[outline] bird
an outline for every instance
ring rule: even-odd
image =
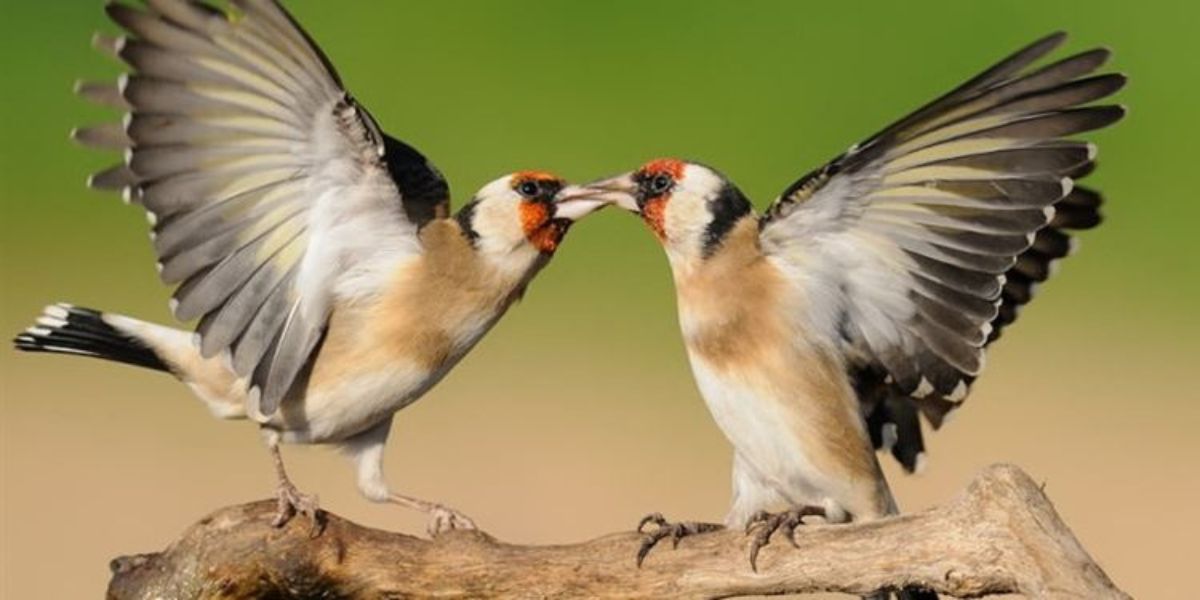
[[[1035,41],[796,180],[759,216],[744,193],[722,173],[701,163],[672,158],[652,160],[636,170],[586,185],[640,216],[664,248],[673,275],[679,321],[693,376],[712,416],[733,448],[732,503],[723,524],[669,521],[660,514],[649,514],[637,528],[647,535],[636,557],[639,565],[657,542],[726,527],[748,528],[751,567],[776,530],[791,537],[807,516],[823,516],[828,522],[869,521],[899,512],[875,452],[888,450],[909,473],[925,462],[921,418],[936,430],[962,404],[984,366],[985,352],[1076,244],[1072,232],[1099,224],[1100,193],[1075,184],[1095,167],[1096,146],[1073,136],[1112,125],[1126,113],[1123,105],[1097,104],[1126,85],[1123,73],[1095,74],[1111,54],[1102,47],[1039,66],[1034,64],[1063,43],[1061,31]]]
[[[320,444],[341,447],[354,463],[358,490],[370,501],[392,503],[427,513],[429,533],[476,526],[471,518],[449,506],[393,492],[383,476],[383,453],[394,413],[417,400],[444,377],[518,299],[555,252],[573,222],[602,205],[558,177],[543,171],[517,171],[484,185],[456,214],[449,214],[449,183],[417,149],[384,133],[369,112],[347,92],[331,62],[294,18],[274,0],[232,0],[228,10],[186,0],[148,0],[143,8],[110,2],[106,14],[125,31],[121,38],[96,34],[94,45],[129,66],[115,83],[78,83],[81,96],[125,112],[121,122],[75,129],[71,136],[86,146],[124,152],[124,161],[89,178],[90,187],[121,192],[126,201],[146,209],[160,279],[176,286],[169,307],[181,323],[198,319],[193,331],[64,303],[48,305],[34,325],[14,338],[19,350],[91,356],[168,373],[185,384],[217,418],[254,421],[259,427],[276,469],[278,508],[273,523],[280,527],[298,513],[318,520],[317,496],[300,492],[286,474],[279,444]]]

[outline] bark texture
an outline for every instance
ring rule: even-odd
[[[314,538],[307,520],[295,519],[281,530],[270,527],[275,502],[265,501],[221,509],[199,521],[163,552],[115,558],[108,597],[113,600],[270,598],[275,599],[342,598],[350,599],[447,598],[720,598],[747,595],[833,591],[863,595],[879,589],[919,585],[950,596],[971,597],[1015,593],[1034,598],[1130,598],[1116,587],[1074,537],[1036,483],[1016,466],[998,465],[986,469],[950,504],[917,513],[864,524],[803,526],[796,533],[797,549],[778,538],[761,552],[757,574],[747,563],[748,538],[741,531],[721,531],[684,539],[674,551],[668,542],[653,551],[640,570],[633,562],[642,537],[629,531],[570,545],[528,546],[506,544],[480,532],[454,531],[429,540],[362,527],[331,514],[324,516],[324,529]]]

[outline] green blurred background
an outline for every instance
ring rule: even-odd
[[[338,66],[346,83],[389,132],[429,154],[450,178],[459,206],[478,186],[512,169],[545,168],[581,181],[628,168],[657,155],[680,155],[717,165],[763,205],[795,177],[1026,42],[1058,28],[1073,32],[1067,53],[1104,43],[1117,51],[1112,67],[1130,74],[1133,82],[1119,98],[1132,112],[1116,129],[1095,134],[1103,167],[1087,182],[1107,192],[1107,218],[991,353],[989,371],[958,418],[930,440],[932,457],[925,475],[905,478],[888,464],[901,504],[913,510],[948,500],[986,463],[1012,460],[1043,480],[1061,512],[1112,577],[1138,598],[1184,597],[1197,534],[1200,397],[1193,383],[1197,364],[1198,219],[1193,142],[1200,138],[1200,44],[1195,41],[1200,8],[1193,2],[854,3],[747,2],[335,2],[307,0],[288,4]],[[563,542],[628,528],[646,511],[713,520],[722,517],[728,498],[729,451],[694,390],[678,338],[671,282],[662,252],[634,219],[612,210],[582,224],[520,304],[444,383],[397,419],[387,469],[394,487],[457,505],[499,538],[517,542]],[[158,550],[209,509],[266,496],[272,485],[269,463],[251,426],[213,421],[180,385],[160,375],[93,361],[1,352],[0,597],[98,598],[113,555]],[[86,174],[114,160],[69,144],[69,128],[113,117],[71,96],[73,79],[115,76],[119,68],[87,47],[92,30],[111,31],[98,1],[6,2],[0,106],[0,332],[18,332],[47,302],[65,300],[168,323],[167,290],[157,282],[141,211],[83,188]],[[297,480],[329,509],[377,527],[419,531],[423,521],[394,507],[375,507],[357,497],[345,460],[324,448],[287,450]]]

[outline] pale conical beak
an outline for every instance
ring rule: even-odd
[[[554,217],[572,221],[576,221],[610,204],[609,200],[597,196],[593,191],[581,186],[570,185],[560,190],[554,197]]]
[[[571,185],[564,188],[557,193],[554,200],[556,206],[555,217],[572,220],[577,220],[612,203],[632,211],[638,211],[636,199],[633,194],[638,190],[631,173],[582,185]]]
[[[624,189],[634,190],[634,179],[624,176],[630,185],[619,184],[618,178],[608,179],[581,186],[567,186],[554,195],[554,217],[577,221],[611,204],[626,206],[631,202],[636,206],[636,202]]]

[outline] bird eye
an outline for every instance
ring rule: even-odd
[[[526,198],[535,198],[540,195],[541,187],[536,181],[526,181],[518,185],[517,191],[520,195]]]
[[[673,182],[669,176],[665,174],[659,174],[650,180],[649,191],[654,195],[660,194],[668,190],[671,186]]]

